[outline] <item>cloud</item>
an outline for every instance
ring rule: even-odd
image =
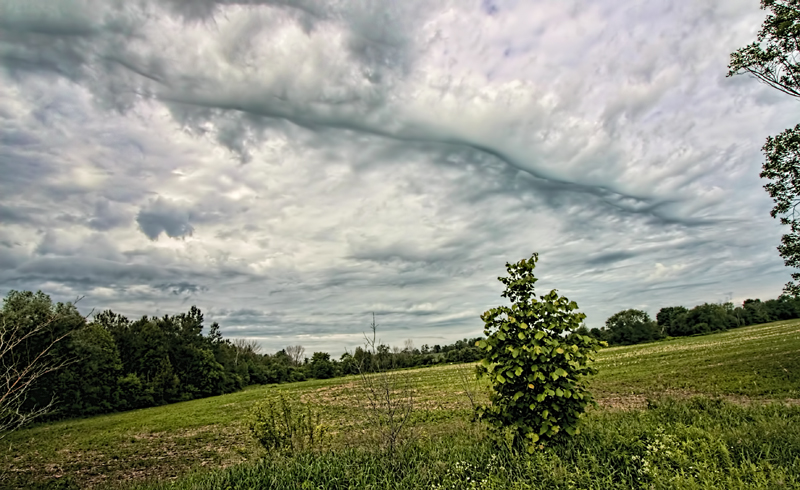
[[[751,41],[764,15],[752,1],[658,2],[625,7],[613,2],[532,4],[512,1],[471,2],[256,0],[176,0],[143,2],[0,0],[0,241],[0,284],[10,289],[49,287],[64,300],[87,294],[85,305],[129,314],[176,313],[194,302],[229,335],[257,338],[269,349],[299,342],[334,351],[357,346],[372,312],[377,312],[387,342],[444,343],[481,332],[480,312],[500,303],[502,265],[540,251],[540,289],[557,288],[583,307],[595,327],[616,311],[636,306],[654,313],[662,306],[715,301],[721,282],[738,297],[776,296],[789,274],[774,249],[782,233],[758,177],[763,139],[796,122],[797,106],[746,77],[724,78],[729,52]]]
[[[180,238],[191,235],[194,229],[189,222],[190,216],[190,212],[182,205],[164,198],[158,197],[143,208],[139,212],[136,219],[140,230],[150,239],[155,241],[163,231],[169,238]]]
[[[105,199],[96,202],[93,217],[88,220],[88,226],[99,231],[107,231],[114,228],[127,225],[131,221],[131,217],[117,204]]]

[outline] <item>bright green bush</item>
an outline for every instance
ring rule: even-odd
[[[556,289],[537,299],[534,290],[535,279],[533,272],[539,255],[534,253],[531,258],[514,264],[505,263],[509,276],[497,278],[507,287],[502,295],[512,302],[512,307],[498,307],[487,311],[480,317],[485,323],[484,333],[488,337],[475,343],[485,354],[479,365],[480,373],[489,377],[492,385],[491,405],[478,407],[478,418],[487,422],[511,445],[527,447],[532,453],[536,443],[576,434],[580,416],[593,400],[586,387],[585,376],[596,373],[590,364],[601,343],[586,335],[568,335],[580,327],[586,315],[576,312],[578,305],[557,294]]]

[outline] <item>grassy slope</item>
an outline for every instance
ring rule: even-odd
[[[80,483],[91,485],[151,477],[166,478],[177,476],[195,468],[226,466],[256,457],[258,452],[242,423],[251,406],[266,395],[279,389],[319,407],[334,430],[333,444],[340,446],[358,446],[360,413],[355,379],[351,377],[270,387],[251,387],[238,393],[155,408],[43,425],[14,433],[1,443],[0,468],[10,468],[6,483],[21,485],[26,481],[71,475]],[[708,336],[679,339],[645,345],[610,348],[600,353],[597,365],[601,372],[592,383],[602,407],[635,407],[645,405],[645,400],[665,394],[679,396],[706,394],[740,401],[795,399],[800,391],[800,320],[750,327]],[[415,416],[415,428],[420,436],[444,436],[466,430],[463,414],[470,408],[460,378],[470,367],[442,366],[408,372],[416,381],[418,410]]]

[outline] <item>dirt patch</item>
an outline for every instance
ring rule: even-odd
[[[710,397],[707,393],[694,392],[686,390],[670,390],[654,395],[656,394],[602,395],[598,396],[596,400],[601,409],[612,410],[634,410],[646,408],[648,404],[648,400],[654,400],[662,397],[683,400],[699,396],[704,397]],[[741,395],[732,395],[728,394],[713,397],[741,406],[760,405],[765,405],[776,403],[792,406],[800,406],[800,399],[789,398],[783,399],[759,398],[754,398]]]

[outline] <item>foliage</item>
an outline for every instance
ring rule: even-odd
[[[629,309],[617,313],[608,318],[605,325],[608,334],[606,338],[610,344],[632,344],[656,340],[662,337],[661,331],[656,323],[652,321],[647,313],[643,311],[634,309]]]
[[[638,310],[625,310],[614,315],[607,320],[605,329],[594,328],[588,333],[595,338],[606,341],[612,345],[626,345],[647,342],[668,337],[677,337],[708,334],[729,329],[790,319],[800,318],[800,298],[784,294],[776,299],[771,299],[763,302],[759,299],[746,299],[741,306],[736,307],[731,303],[716,304],[706,303],[688,309],[682,306],[663,307],[656,314],[657,324],[653,325],[646,313]]]
[[[477,342],[485,357],[480,364],[482,374],[488,377],[492,383],[491,405],[479,407],[479,417],[501,432],[515,444],[526,444],[530,452],[536,442],[559,438],[566,434],[577,435],[579,418],[592,399],[583,378],[597,371],[589,365],[600,344],[596,339],[583,335],[562,336],[580,328],[585,315],[576,312],[578,305],[553,291],[537,299],[533,289],[537,279],[532,275],[539,255],[534,255],[515,264],[506,263],[508,277],[497,278],[507,287],[502,295],[512,301],[512,306],[490,309],[480,317],[485,323],[486,339]]]
[[[292,402],[284,392],[279,392],[277,399],[273,398],[257,403],[250,413],[248,427],[252,434],[262,447],[269,451],[276,451],[290,454],[311,449],[319,446],[325,434],[325,428],[321,423],[320,413],[312,410],[310,406]]]
[[[67,337],[85,321],[72,304],[53,304],[49,297],[40,291],[36,293],[11,291],[4,300],[0,316],[0,438],[37,418],[48,414],[54,409],[55,393],[45,388],[57,373],[71,362],[64,349]]]
[[[732,53],[730,59],[728,76],[744,73],[749,73],[761,81],[791,96],[800,97],[800,65],[797,54],[800,50],[800,0],[761,0],[761,9],[770,11],[757,36],[757,41]]]
[[[310,363],[310,370],[313,377],[317,379],[326,379],[334,377],[336,374],[336,369],[330,358],[330,354],[323,352],[315,352],[312,356]]]
[[[768,137],[766,142],[762,149],[766,157],[760,177],[772,180],[764,186],[776,204],[770,213],[773,218],[780,217],[781,224],[790,226],[790,232],[783,235],[778,250],[786,266],[800,269],[800,220],[796,219],[795,211],[800,195],[800,123],[794,127],[787,129],[775,137]],[[794,296],[800,295],[800,286],[792,281],[786,284],[785,291]],[[800,273],[794,272],[791,277],[795,281],[800,280]]]
[[[800,97],[800,0],[761,0],[761,8],[770,11],[757,36],[757,41],[731,54],[728,76],[747,72],[777,90],[795,97]],[[776,204],[771,211],[772,217],[780,217],[781,223],[790,226],[790,232],[784,235],[778,250],[787,267],[800,268],[800,224],[794,214],[800,195],[800,124],[784,131],[775,137],[768,137],[762,149],[766,157],[760,177],[770,179],[765,188]],[[791,281],[783,289],[788,293],[798,297],[800,286]],[[793,281],[800,280],[800,273],[792,273]]]

